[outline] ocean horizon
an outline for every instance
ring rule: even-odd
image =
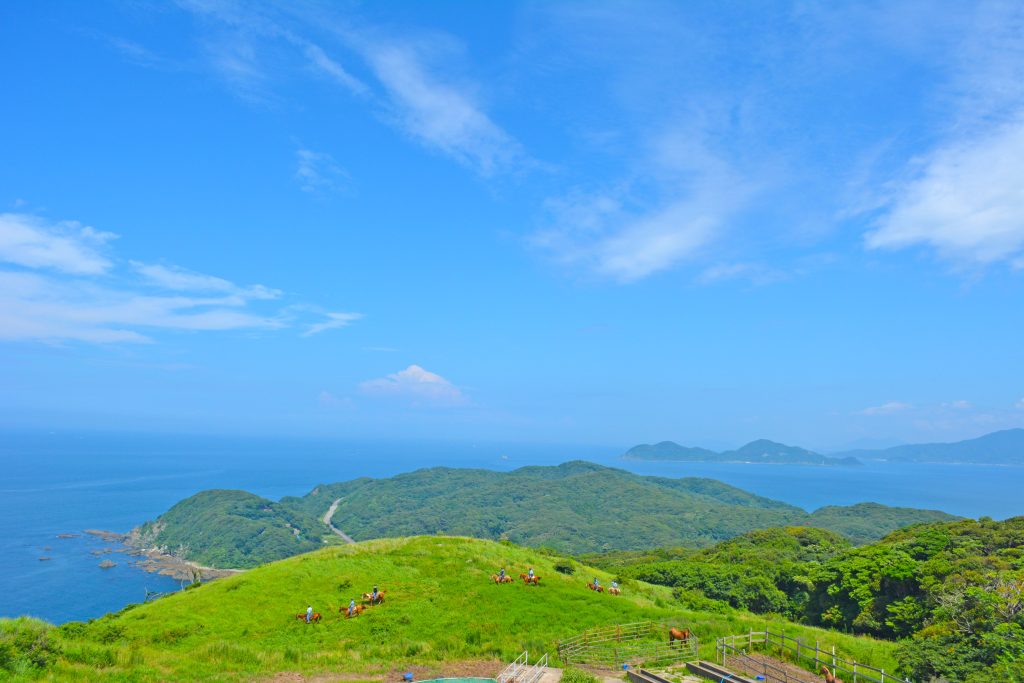
[[[530,465],[553,465],[572,460],[585,460],[651,476],[711,478],[812,511],[818,507],[870,501],[888,505],[936,509],[962,516],[1002,519],[1024,513],[1017,494],[1024,486],[1024,466],[867,462],[861,467],[663,462],[620,459],[625,448],[544,444],[349,440],[105,434],[34,434],[5,435],[0,452],[7,466],[0,495],[0,617],[31,615],[56,623],[94,618],[144,599],[147,593],[179,590],[179,581],[131,567],[125,553],[105,553],[113,544],[83,533],[87,528],[123,532],[157,516],[181,499],[210,488],[242,489],[272,499],[309,493],[316,485],[367,476],[384,477],[431,466],[473,467],[504,471]],[[104,570],[97,565],[108,558],[117,564]]]

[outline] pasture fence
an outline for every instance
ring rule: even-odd
[[[615,668],[625,664],[633,667],[662,665],[697,659],[699,640],[693,633],[686,641],[667,642],[669,625],[650,621],[644,621],[596,628],[585,631],[579,635],[558,641],[558,656],[563,663]]]
[[[802,640],[768,630],[751,632],[718,638],[716,642],[716,653],[720,664],[763,675],[768,683],[803,683],[821,680],[808,673],[806,679],[786,669],[750,656],[758,647],[766,655],[777,654],[780,659],[789,659],[799,666],[807,668],[815,672],[820,672],[822,666],[827,666],[834,674],[851,683],[911,683],[908,679],[898,677],[887,673],[882,669],[837,656],[834,645],[829,649],[822,649],[817,640],[812,645]]]

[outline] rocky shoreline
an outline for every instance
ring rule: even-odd
[[[109,552],[122,552],[134,559],[129,561],[130,565],[147,572],[154,573],[185,581],[199,580],[207,581],[239,573],[245,570],[210,568],[181,558],[161,548],[145,548],[138,544],[138,536],[132,533],[126,534],[102,530],[90,529],[83,533],[98,537],[107,542],[119,544],[126,547]]]

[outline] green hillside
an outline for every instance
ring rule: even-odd
[[[33,621],[0,621],[0,668],[18,679],[73,681],[269,680],[276,672],[331,673],[343,680],[392,679],[397,673],[415,667],[419,677],[463,671],[472,666],[493,671],[525,650],[555,654],[557,640],[593,626],[650,619],[689,625],[701,638],[708,657],[715,637],[764,627],[768,620],[741,611],[709,612],[695,610],[687,599],[674,599],[671,589],[627,580],[621,597],[591,592],[584,584],[595,575],[607,584],[614,575],[579,565],[572,577],[554,570],[573,563],[535,550],[483,540],[443,537],[416,537],[332,547],[254,569],[86,623],[71,623],[55,629]],[[841,654],[890,669],[894,664],[892,644],[771,620],[773,628],[837,647]],[[387,602],[350,621],[339,617],[338,608],[376,583],[387,592]],[[540,588],[518,583],[498,586],[488,577],[502,566],[514,575],[532,566],[542,579]],[[326,617],[322,624],[308,625],[292,618],[310,603]]]
[[[534,547],[548,547],[568,554],[615,549],[638,549],[659,546],[705,547],[760,527],[799,525],[827,528],[848,535],[856,544],[875,540],[900,527],[919,522],[955,519],[941,512],[867,504],[845,507],[827,507],[813,513],[709,479],[647,477],[586,462],[572,462],[554,467],[526,467],[510,472],[470,469],[430,468],[383,479],[361,479],[317,487],[304,497],[288,497],[276,504],[243,492],[204,492],[178,504],[168,513],[141,528],[141,538],[179,552],[183,557],[211,566],[250,567],[316,547],[325,540],[338,541],[319,520],[335,500],[341,499],[332,519],[334,525],[357,540],[438,533],[508,541]]]
[[[241,568],[288,557],[321,547],[324,525],[315,517],[293,507],[281,505],[247,492],[230,490],[210,490],[201,492],[176,504],[154,522],[148,522],[133,531],[133,543],[145,547],[160,547],[179,556],[197,561],[205,565],[226,568]]]

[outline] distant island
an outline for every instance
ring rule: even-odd
[[[931,443],[902,445],[881,449],[858,449],[824,455],[810,450],[762,439],[751,442],[735,450],[717,452],[706,448],[683,446],[672,441],[665,441],[655,444],[643,444],[632,447],[621,457],[631,460],[695,462],[795,464],[837,466],[857,466],[868,460],[898,462],[1004,465],[1024,465],[1024,429],[1015,428],[995,432],[976,438],[950,443]]]
[[[665,441],[655,444],[641,444],[630,449],[621,457],[631,460],[676,461],[685,462],[759,463],[780,464],[793,464],[831,466],[857,466],[863,464],[854,456],[830,457],[799,447],[786,445],[765,439],[761,439],[749,443],[735,450],[718,452],[703,448],[683,446],[671,441]]]

